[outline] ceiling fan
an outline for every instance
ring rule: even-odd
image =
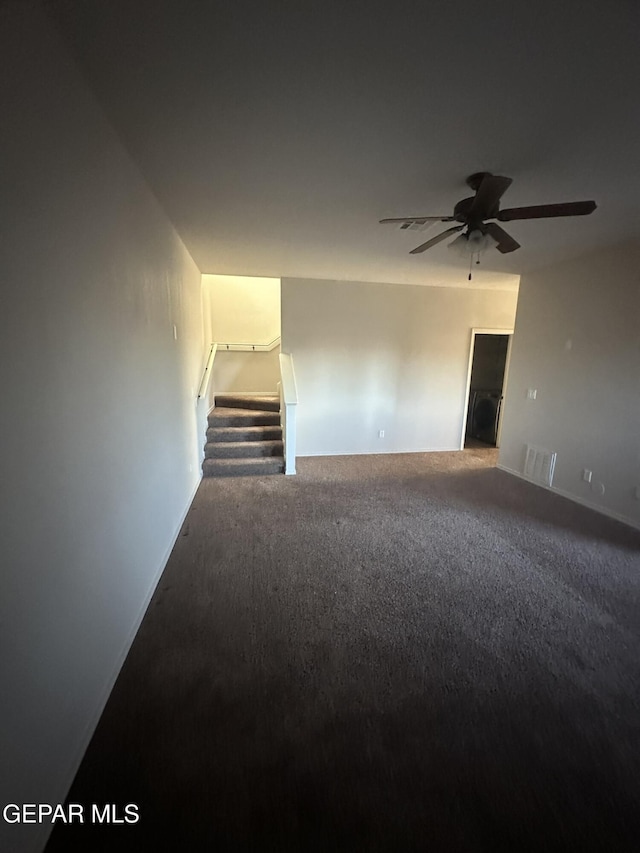
[[[486,220],[506,221],[584,215],[592,213],[596,208],[594,200],[513,208],[500,210],[499,201],[512,182],[511,178],[494,175],[488,172],[476,172],[466,179],[467,185],[475,192],[474,196],[463,199],[456,204],[452,216],[428,216],[389,218],[380,220],[380,224],[395,224],[404,229],[417,230],[434,222],[461,222],[413,249],[410,254],[421,253],[458,232],[463,231],[449,247],[462,249],[466,254],[473,255],[493,246],[501,253],[510,253],[520,248],[520,244],[507,233],[498,223]]]

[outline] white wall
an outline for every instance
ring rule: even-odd
[[[514,292],[296,279],[282,279],[282,351],[293,354],[298,388],[298,455],[418,451],[460,449],[471,332],[472,327],[509,328],[513,326],[517,296]],[[386,431],[383,439],[377,438],[380,429]]]
[[[205,287],[201,277],[202,320],[202,324],[204,347],[204,353],[205,363],[208,358],[213,340],[211,325],[211,317],[210,296],[209,289]],[[214,403],[214,388],[211,376],[204,394],[200,402],[201,407],[208,412],[212,407]],[[199,382],[198,388],[201,386]]]
[[[274,278],[216,275],[204,274],[203,279],[203,286],[209,293],[211,312],[211,331],[214,341],[228,343],[267,344],[280,335],[280,279]]]
[[[634,495],[640,479],[640,245],[637,241],[522,277],[502,431],[500,466],[517,473],[523,472],[526,442],[558,452],[553,487],[566,495],[636,525],[640,524],[640,501]],[[591,485],[581,479],[584,468],[594,471]],[[536,400],[526,399],[529,388],[538,390]]]
[[[0,688],[0,803],[62,802],[199,479],[200,447],[204,440],[204,412],[197,412],[194,401],[203,361],[203,323],[199,272],[117,138],[37,4],[11,1],[0,6],[0,77],[2,204],[0,359],[3,422],[0,449],[0,584]],[[19,853],[41,849],[48,827],[13,827],[0,820],[0,849]]]
[[[223,351],[219,349],[215,358],[213,372],[212,385],[217,393],[259,393],[268,392],[274,395],[277,393],[277,384],[280,380],[279,357],[280,347],[275,347],[272,351],[264,352]]]

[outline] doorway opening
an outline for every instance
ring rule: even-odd
[[[461,449],[471,447],[499,447],[503,403],[506,387],[513,329],[472,329],[466,394],[461,443]]]

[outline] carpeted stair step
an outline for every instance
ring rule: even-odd
[[[208,425],[213,428],[222,427],[278,426],[280,425],[280,416],[279,412],[266,410],[255,410],[243,408],[222,407],[216,408],[208,415]]]
[[[253,396],[247,395],[235,395],[225,394],[215,396],[215,407],[220,408],[247,409],[252,410],[280,412],[280,400],[278,396],[257,395]]]
[[[202,465],[203,475],[211,477],[284,474],[282,430],[280,422],[280,401],[278,396],[264,395],[238,395],[226,394],[215,396],[215,406],[208,416],[207,442],[205,446],[205,458]]]
[[[282,441],[277,440],[273,441],[252,441],[230,442],[214,442],[205,444],[205,458],[235,458],[236,459],[283,456],[283,445]]]
[[[206,434],[207,443],[213,442],[266,441],[282,440],[282,426],[270,425],[265,426],[224,426],[208,427]]]
[[[230,476],[254,476],[278,474],[284,473],[284,460],[280,457],[262,457],[260,458],[230,459],[208,458],[204,460],[202,467],[203,475],[219,477]]]

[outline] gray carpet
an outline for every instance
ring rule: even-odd
[[[434,853],[522,853],[546,851],[621,853],[640,850],[640,534],[494,468],[496,451],[475,449],[457,453],[299,459],[299,476],[204,480],[71,792],[71,802],[138,803],[142,820],[134,827],[56,827],[47,850],[135,851],[430,851]]]

